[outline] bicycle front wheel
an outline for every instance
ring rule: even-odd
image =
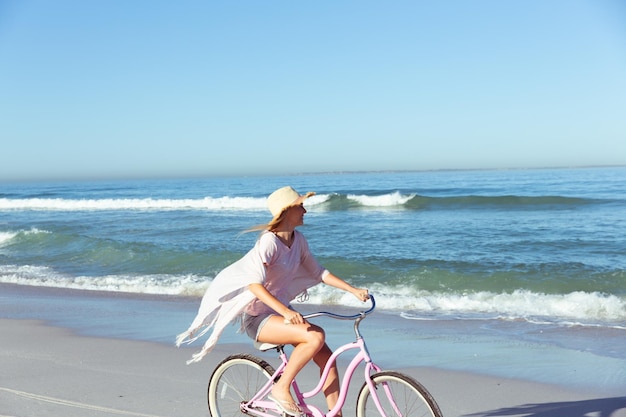
[[[375,393],[370,392],[369,386],[365,382],[358,395],[356,417],[377,417],[382,416],[375,403],[375,397],[377,397],[386,417],[443,417],[437,404],[432,396],[423,385],[407,375],[391,371],[385,371],[374,374],[371,378],[375,387]]]
[[[274,368],[263,360],[251,355],[239,354],[225,358],[216,368],[210,378],[207,393],[209,410],[211,417],[219,417],[242,416],[241,405],[251,399],[267,382],[274,373]]]

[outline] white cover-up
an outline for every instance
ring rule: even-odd
[[[189,344],[201,337],[213,327],[213,331],[201,350],[193,355],[188,364],[199,361],[212,350],[225,327],[240,316],[245,309],[249,314],[259,314],[266,311],[273,311],[254,296],[248,289],[249,284],[261,283],[277,298],[286,305],[298,295],[322,281],[328,271],[320,265],[311,253],[306,240],[300,232],[294,230],[294,237],[291,247],[287,247],[273,233],[267,232],[263,233],[249,252],[243,257],[220,272],[213,280],[203,296],[197,315],[188,329],[177,337],[176,345]]]

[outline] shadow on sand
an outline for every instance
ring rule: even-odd
[[[505,408],[467,415],[467,417],[485,417],[508,416],[541,417],[626,417],[626,397],[618,397],[614,398],[597,399],[578,401],[535,404],[526,404],[515,407]]]

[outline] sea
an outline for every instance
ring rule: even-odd
[[[289,184],[302,193],[313,190],[317,194],[306,201],[305,223],[300,229],[320,263],[353,285],[368,288],[376,300],[376,312],[361,325],[372,355],[391,367],[424,366],[614,391],[626,389],[626,167],[392,172],[341,172],[279,176],[240,176],[203,178],[0,183],[0,318],[37,319],[92,335],[143,340],[171,344],[194,318],[201,296],[219,271],[242,256],[254,245],[259,233],[245,231],[270,219],[265,197],[276,189]],[[304,311],[357,311],[368,307],[350,295],[321,284],[310,291],[308,300],[293,306]],[[334,346],[353,339],[351,326],[329,319],[321,319]],[[225,333],[219,343],[248,343],[235,327]]]

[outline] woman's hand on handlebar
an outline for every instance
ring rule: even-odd
[[[363,302],[367,301],[370,298],[369,295],[368,289],[358,288],[354,288],[354,291],[352,291],[352,294],[358,299]]]

